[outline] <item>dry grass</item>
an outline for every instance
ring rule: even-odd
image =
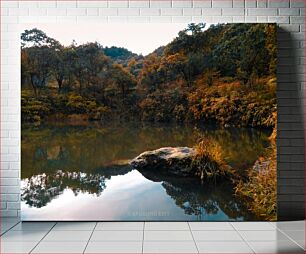
[[[271,147],[267,149],[267,155],[258,159],[250,171],[249,176],[247,181],[241,181],[237,184],[236,189],[236,195],[237,195],[245,200],[248,208],[258,217],[267,220],[276,220],[277,218],[276,211],[277,213],[277,187],[276,180],[277,182],[276,159],[276,146],[275,142],[276,134],[276,129],[274,130],[270,138],[271,140]]]
[[[200,142],[196,145],[195,150],[196,148],[196,154],[193,160],[193,165],[196,169],[196,175],[201,177],[202,180],[211,180],[215,181],[221,178],[225,178],[229,176],[233,173],[230,167],[225,163],[222,148],[217,142],[211,139],[207,138],[202,138]]]

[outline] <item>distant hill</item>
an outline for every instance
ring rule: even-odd
[[[111,46],[113,47],[106,47],[103,49],[103,53],[114,61],[115,63],[120,64],[125,68],[128,68],[131,74],[137,77],[139,73],[142,68],[142,64],[143,62],[144,56],[134,53],[125,48],[121,47]]]
[[[138,56],[138,55],[132,52],[127,49],[122,47],[117,47],[114,46],[110,47],[105,47],[103,50],[105,55],[109,57],[114,60],[114,61],[123,65],[126,66],[129,60],[133,58],[137,58]]]

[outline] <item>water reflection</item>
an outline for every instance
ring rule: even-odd
[[[77,172],[67,172],[59,171],[54,174],[47,174],[36,175],[22,181],[21,192],[21,198],[27,205],[35,207],[40,208],[47,205],[53,199],[58,196],[62,194],[64,190],[68,188],[72,190],[75,196],[82,192],[85,192],[90,194],[94,194],[99,197],[101,193],[105,188],[105,176],[97,174],[89,174]]]
[[[150,171],[139,172],[126,165],[128,161],[144,151],[159,148],[165,146],[193,146],[200,134],[211,137],[222,146],[227,161],[242,171],[250,165],[264,152],[264,148],[268,145],[268,133],[262,131],[246,129],[219,129],[212,127],[200,128],[191,128],[187,126],[152,126],[148,127],[139,125],[91,127],[52,126],[48,125],[35,128],[22,128],[22,213],[23,219],[88,220],[251,220],[255,219],[233,195],[233,189],[230,183],[226,183],[215,185],[204,184],[193,178],[163,176]],[[55,209],[64,209],[65,213],[58,214]]]

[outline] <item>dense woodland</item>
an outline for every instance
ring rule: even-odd
[[[104,47],[97,42],[78,45],[74,42],[68,47],[62,46],[59,42],[37,29],[27,30],[21,35],[22,43],[21,59],[22,63],[22,120],[26,122],[39,122],[55,116],[62,118],[72,117],[87,120],[103,121],[111,119],[136,120],[154,122],[164,122],[175,121],[179,122],[216,123],[224,125],[261,127],[274,127],[276,115],[276,98],[275,94],[276,80],[275,74],[276,66],[276,27],[272,24],[223,24],[213,25],[205,30],[205,24],[192,24],[185,29],[179,32],[177,37],[168,44],[157,49],[147,56],[137,55],[123,48],[111,47]]]
[[[106,47],[97,42],[79,45],[74,42],[69,46],[63,46],[56,39],[48,37],[44,32],[37,29],[26,30],[21,34],[22,122],[38,124],[54,120],[78,122],[91,121],[106,123],[110,120],[141,122],[172,122],[198,124],[215,124],[224,127],[234,126],[241,127],[270,128],[274,130],[271,136],[271,145],[248,172],[241,176],[235,168],[229,171],[224,159],[224,152],[218,142],[204,138],[195,146],[198,152],[195,162],[201,168],[207,162],[214,162],[214,170],[205,168],[208,172],[206,176],[212,177],[230,174],[235,184],[235,194],[245,200],[250,210],[260,218],[269,219],[276,219],[276,119],[277,115],[276,92],[276,26],[272,24],[225,24],[211,25],[207,30],[204,23],[195,24],[191,23],[168,44],[160,47],[146,56],[136,54],[124,48]]]

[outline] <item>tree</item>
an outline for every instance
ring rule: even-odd
[[[144,59],[143,64],[142,70],[140,72],[138,76],[138,84],[149,91],[155,91],[157,87],[161,80],[160,79],[158,71],[160,67],[160,59],[155,53],[151,53]]]
[[[204,23],[200,23],[196,24],[194,23],[190,23],[189,25],[188,23],[187,29],[184,30],[187,32],[191,32],[193,36],[195,36],[203,32],[204,27],[205,29],[206,24]]]
[[[213,64],[220,72],[224,76],[238,77],[244,84],[251,84],[253,79],[259,76],[266,75],[269,73],[269,66],[270,62],[268,58],[272,58],[276,59],[274,48],[268,51],[266,45],[267,36],[265,30],[266,25],[262,24],[239,24],[235,25],[226,25],[224,33],[220,40],[214,48],[212,52]],[[274,40],[271,37],[270,40]],[[275,34],[271,36],[274,37]]]
[[[250,27],[245,35],[241,49],[241,60],[239,63],[238,69],[239,67],[243,73],[244,71],[247,78],[248,76],[248,82],[251,86],[253,82],[258,76],[268,74],[269,70],[268,52],[267,51],[265,45],[266,44],[265,39],[266,39],[263,24],[257,24]]]
[[[47,84],[46,82],[51,73],[52,67],[51,69],[51,64],[53,60],[52,57],[52,52],[49,48],[44,46],[39,48],[38,47],[34,47],[26,49],[23,53],[22,64],[23,66],[22,71],[23,75],[29,75],[30,77],[31,84],[36,96],[38,93],[38,89],[45,88]]]
[[[246,33],[249,27],[249,24],[240,24],[235,26],[227,25],[224,30],[222,36],[218,42],[213,48],[212,53],[213,65],[220,71],[223,76],[232,76],[236,75],[237,70],[239,62],[243,56],[241,51],[243,38],[242,35]]]
[[[21,34],[22,52],[22,74],[31,76],[30,77],[31,84],[36,96],[38,92],[37,90],[46,86],[47,84],[46,82],[52,71],[52,67],[54,63],[55,52],[61,50],[62,47],[59,42],[54,39],[49,37],[43,32],[35,28],[31,30],[26,30]]]
[[[266,42],[265,46],[268,52],[269,56],[269,71],[271,75],[275,75],[276,71],[277,63],[277,44],[276,40],[277,36],[276,26],[273,24],[266,24],[265,27],[265,34],[266,38],[265,42]]]
[[[162,58],[161,63],[159,70],[163,70],[167,77],[167,81],[172,81],[179,78],[183,78],[186,83],[187,87],[191,87],[194,77],[202,73],[206,65],[207,58],[200,53],[196,54],[197,53],[190,53],[186,55],[179,53],[168,55]]]
[[[122,65],[116,64],[112,66],[112,77],[116,85],[119,89],[121,91],[122,99],[124,99],[125,98],[127,93],[130,88],[135,87],[136,83],[136,82],[133,76],[125,69],[124,69]]]
[[[58,84],[58,91],[61,92],[63,84],[64,79],[66,78],[67,72],[67,63],[65,57],[65,49],[62,50],[54,52],[54,55],[51,70],[52,68],[52,73],[54,76]]]
[[[104,55],[102,51],[102,47],[97,43],[86,43],[88,44],[81,45],[75,48],[75,58],[73,64],[73,72],[79,84],[79,90],[81,94],[83,88],[88,87],[92,84],[97,86],[98,80],[98,76],[99,72],[103,70],[103,69],[107,63],[107,59]]]
[[[61,47],[60,43],[56,40],[52,38],[47,36],[44,32],[36,28],[29,30],[25,30],[21,35],[21,42],[22,48],[31,47],[43,47],[45,46],[49,48],[54,48],[54,49],[58,48],[62,48]]]
[[[75,67],[77,60],[78,57],[76,51],[76,47],[75,43],[73,43],[69,46],[64,48],[63,53],[62,52],[63,58],[64,70],[65,70],[63,74],[67,77],[64,77],[67,79],[66,86],[68,86],[69,89],[72,89],[74,85],[75,79]],[[58,68],[58,71],[60,72],[64,71],[62,69]]]

